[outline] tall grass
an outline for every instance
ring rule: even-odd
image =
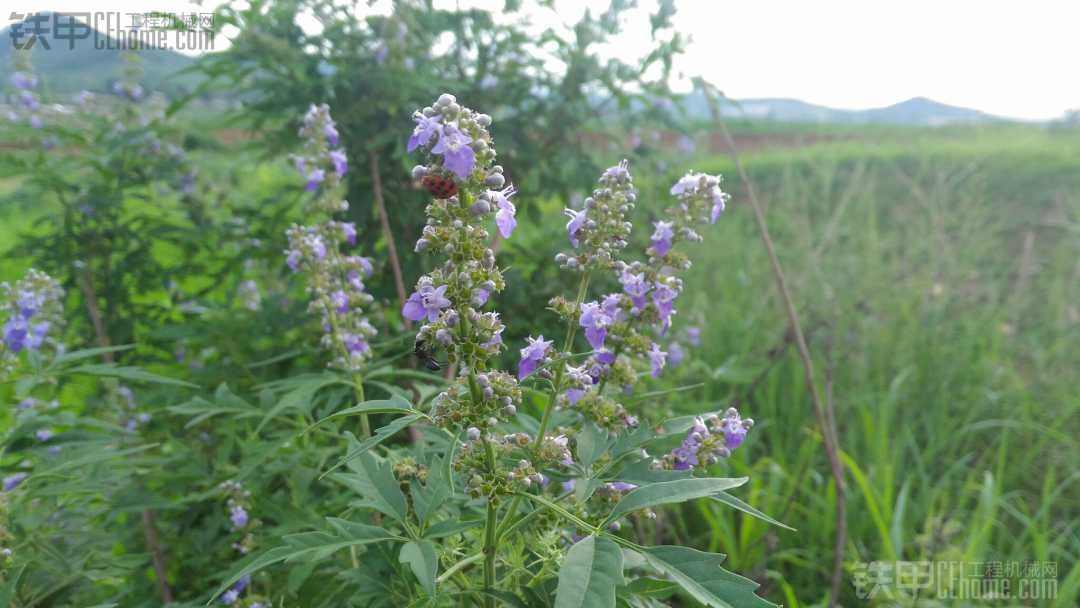
[[[1075,390],[1080,357],[1080,141],[1074,134],[1009,129],[960,133],[950,131],[885,143],[836,143],[805,149],[761,152],[747,162],[768,208],[770,228],[805,321],[817,365],[832,383],[849,486],[847,563],[896,560],[1057,561],[1060,605],[1074,605],[1080,588],[1080,441],[1080,397]],[[726,362],[718,369],[696,368],[709,382],[681,407],[699,411],[703,402],[718,408],[749,387],[746,383],[764,369],[763,379],[743,398],[741,408],[759,421],[749,449],[730,466],[755,478],[744,501],[800,529],[792,533],[705,503],[687,515],[689,540],[728,554],[734,568],[767,579],[768,597],[791,606],[820,604],[827,594],[834,528],[835,495],[793,348],[768,370],[770,356],[784,343],[785,322],[748,209],[739,207],[741,184],[731,183],[737,201],[711,241],[723,243],[699,251],[694,277],[695,308],[708,311],[701,361]],[[734,175],[726,161],[715,159],[695,168]],[[858,602],[848,575],[843,602]],[[710,532],[707,542],[693,533],[698,526]]]

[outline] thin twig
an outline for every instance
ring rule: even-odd
[[[369,162],[371,170],[374,205],[377,212],[385,240],[387,244],[388,255],[395,282],[395,286],[401,307],[405,304],[407,297],[400,261],[397,252],[394,238],[386,211],[380,175],[378,155],[373,151],[369,151]],[[411,321],[406,318],[402,318],[406,329],[411,328]]]
[[[826,453],[834,480],[837,500],[836,521],[837,534],[830,594],[828,606],[832,607],[837,605],[846,539],[845,495],[843,466],[839,457],[838,439],[836,431],[829,422],[829,417],[819,396],[814,377],[813,364],[792,298],[772,241],[768,232],[766,220],[753,185],[740,160],[733,138],[723,121],[717,120],[722,134],[738,173],[746,188],[760,236],[769,258],[773,273],[788,319],[802,364],[815,415],[823,437]]]
[[[166,579],[167,571],[167,564],[164,550],[162,546],[156,529],[154,512],[150,509],[143,509],[142,514],[142,525],[147,547],[150,553],[157,582],[158,593],[163,603],[168,604],[173,602],[173,596]],[[100,348],[107,348],[111,346],[111,341],[106,331],[102,313],[97,303],[97,297],[92,278],[90,266],[86,265],[77,278],[78,282],[86,303],[87,312],[95,331],[96,342]],[[101,357],[108,363],[115,363],[112,351],[104,351]]]

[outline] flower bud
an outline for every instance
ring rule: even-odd
[[[481,435],[481,431],[475,427],[469,427],[466,432],[468,439],[472,441],[476,441],[480,439]]]
[[[505,183],[505,177],[500,173],[490,173],[485,179],[485,185],[493,189],[497,189],[502,188]]]
[[[426,166],[422,165],[417,165],[412,168],[411,174],[414,180],[418,180],[427,174],[428,170]]]

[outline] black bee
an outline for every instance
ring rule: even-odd
[[[429,348],[427,344],[422,340],[416,340],[414,348],[414,354],[419,360],[423,362],[426,368],[432,371],[439,371],[441,367],[440,363],[435,359],[433,349]]]

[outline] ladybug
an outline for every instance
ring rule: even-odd
[[[433,196],[438,199],[447,199],[457,194],[458,190],[457,184],[449,177],[438,175],[427,175],[422,178],[421,183],[426,190]]]

